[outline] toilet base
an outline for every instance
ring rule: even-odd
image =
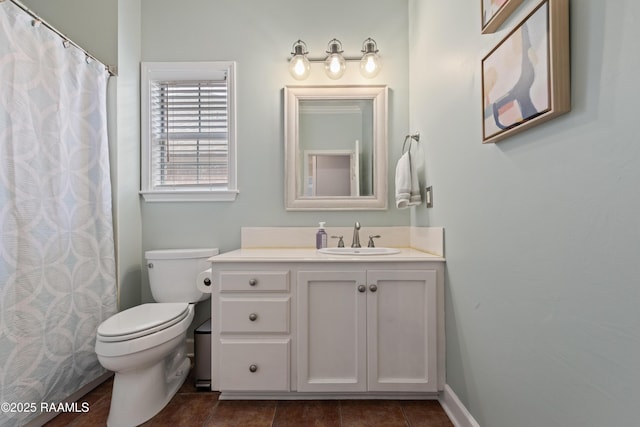
[[[107,421],[107,427],[131,427],[140,425],[160,412],[169,402],[184,382],[189,372],[191,363],[187,357],[184,337],[176,337],[178,342],[177,346],[167,357],[148,367],[115,373],[110,409]]]

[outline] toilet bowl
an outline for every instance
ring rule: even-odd
[[[195,303],[209,296],[197,291],[196,282],[197,275],[209,267],[208,258],[218,253],[217,249],[173,250],[149,251],[145,253],[149,274],[152,294],[157,302],[140,305],[118,313],[103,322],[98,328],[95,350],[102,367],[115,372],[110,410],[107,422],[108,427],[124,427],[140,425],[158,413],[173,397],[188,375],[190,362],[186,354],[186,333],[194,317]]]

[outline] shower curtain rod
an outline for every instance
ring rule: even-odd
[[[35,22],[39,22],[62,38],[66,42],[67,42],[83,52],[87,57],[96,62],[102,65],[105,69],[112,76],[117,76],[117,66],[111,65],[106,65],[101,61],[73,41],[39,16],[34,12],[20,2],[16,0],[8,0],[12,3],[34,18]],[[1,3],[7,0],[0,0],[0,4]]]

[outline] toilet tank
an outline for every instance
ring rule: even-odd
[[[151,250],[145,252],[151,292],[155,302],[183,302],[194,303],[209,298],[211,294],[205,294],[197,288],[196,281],[199,274],[212,266],[206,259],[219,253],[218,249],[210,248],[206,249],[177,249]]]

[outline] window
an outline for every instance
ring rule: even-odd
[[[145,62],[141,66],[142,136],[142,193],[146,201],[209,201],[213,200],[234,201],[238,193],[236,184],[235,101],[235,62]]]

